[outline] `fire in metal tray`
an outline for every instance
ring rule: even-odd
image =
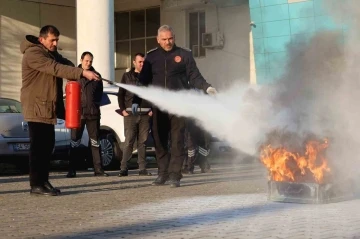
[[[268,199],[272,201],[284,202],[299,203],[312,203],[316,204],[337,202],[347,200],[354,198],[354,184],[351,180],[347,181],[339,182],[336,184],[328,183],[324,184],[312,183],[282,182],[269,180],[268,183]]]
[[[350,199],[354,197],[354,184],[351,180],[345,181],[335,181],[326,156],[326,150],[329,145],[328,139],[323,140],[309,140],[304,143],[303,152],[294,152],[282,146],[274,147],[270,144],[261,146],[260,159],[267,168],[269,172],[268,191],[268,199],[274,201],[300,203],[325,203],[336,202]]]

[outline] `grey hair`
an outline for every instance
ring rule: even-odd
[[[170,31],[174,37],[174,35],[175,35],[172,27],[168,25],[163,25],[159,27],[158,31],[158,35],[161,33],[159,32]]]

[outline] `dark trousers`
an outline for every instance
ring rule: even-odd
[[[138,162],[139,170],[144,170],[146,167],[146,147],[145,143],[148,137],[150,125],[149,120],[150,117],[146,114],[147,115],[135,115],[130,114],[129,116],[124,117],[125,142],[125,145],[123,151],[123,155],[121,163],[121,170],[127,170],[127,162],[131,159],[133,150],[133,145],[137,139]]]
[[[70,160],[69,165],[70,170],[76,170],[77,159],[80,153],[79,149],[80,143],[81,145],[81,140],[85,126],[86,125],[89,137],[91,147],[92,159],[93,157],[94,171],[97,172],[102,172],[102,166],[100,152],[99,136],[100,126],[100,119],[81,119],[81,124],[80,128],[71,130]]]
[[[209,133],[201,128],[202,127],[197,126],[193,120],[187,120],[186,133],[186,138],[187,142],[186,143],[188,151],[187,159],[184,164],[186,165],[189,170],[193,170],[195,161],[197,161],[201,169],[205,170],[206,169],[210,169],[210,164],[208,161],[207,157],[210,151],[210,141],[211,137]]]
[[[29,163],[30,169],[29,174],[30,182],[30,186],[42,186],[49,178],[49,174],[50,160],[52,156],[52,152],[55,144],[55,134],[54,125],[50,124],[41,123],[35,122],[28,122],[29,130],[30,144]]]
[[[153,123],[152,130],[155,146],[158,168],[158,175],[168,177],[171,179],[179,180],[182,178],[181,171],[182,164],[185,158],[184,138],[185,124],[185,118],[180,117],[163,112],[156,108],[153,108]],[[169,143],[169,134],[170,136],[171,147],[171,152],[169,152],[168,141]]]

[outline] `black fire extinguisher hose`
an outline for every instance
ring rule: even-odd
[[[111,85],[115,85],[119,87],[115,82],[102,78],[99,79],[103,81],[104,81],[110,84]]]

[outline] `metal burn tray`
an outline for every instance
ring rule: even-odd
[[[340,182],[335,184],[331,183],[317,184],[319,183],[291,182],[286,182],[274,181],[270,180],[268,183],[268,199],[272,201],[280,202],[299,203],[308,203],[317,204],[330,203],[348,200],[353,199],[355,195],[354,188],[354,183],[351,181],[344,182]]]

